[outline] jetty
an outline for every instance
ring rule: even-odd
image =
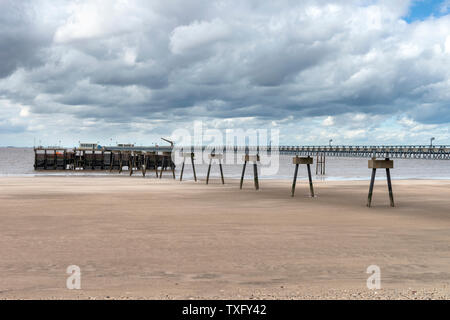
[[[174,166],[171,157],[172,152],[179,150],[187,152],[208,152],[212,150],[223,153],[229,152],[251,154],[258,154],[263,152],[308,157],[317,157],[316,173],[325,174],[325,156],[333,157],[378,158],[407,159],[450,160],[450,147],[446,146],[337,146],[282,146],[278,147],[264,146],[200,146],[176,147],[172,144],[168,146],[137,146],[130,144],[120,144],[116,146],[100,146],[96,144],[84,144],[74,148],[54,147],[38,147],[34,148],[35,155],[34,170],[115,170],[121,172],[125,169],[131,171],[161,168],[165,170]]]

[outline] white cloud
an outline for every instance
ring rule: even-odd
[[[219,19],[215,19],[211,21],[195,21],[188,25],[176,27],[173,31],[170,38],[170,48],[173,54],[181,54],[185,52],[197,48],[201,48],[203,51],[209,44],[226,39],[231,35],[231,31],[229,27],[223,23],[223,21]]]
[[[322,123],[323,126],[330,126],[334,125],[335,121],[334,123],[334,118],[331,116],[329,116],[325,118]]]

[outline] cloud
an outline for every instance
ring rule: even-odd
[[[188,126],[194,119],[206,119],[212,126],[237,123],[247,126],[278,127],[285,131],[286,143],[301,143],[294,138],[328,141],[328,136],[346,141],[392,138],[402,125],[391,119],[408,119],[424,125],[436,125],[442,139],[450,139],[445,130],[450,122],[450,70],[444,66],[450,65],[450,14],[408,24],[403,18],[408,12],[412,1],[362,0],[322,0],[262,2],[258,1],[191,1],[188,5],[183,1],[106,0],[54,1],[47,0],[21,1],[0,1],[0,98],[23,107],[13,117],[22,119],[21,128],[36,135],[69,135],[134,136],[144,137],[165,135],[178,126]],[[422,127],[424,135],[429,134],[430,127]],[[312,132],[316,135],[306,139],[307,132]],[[399,140],[409,138],[399,134]],[[316,125],[323,131],[313,130]],[[361,130],[372,133],[362,135]]]
[[[215,19],[211,21],[195,21],[189,25],[176,27],[172,32],[170,39],[170,49],[173,54],[181,54],[197,49],[203,50],[208,46],[217,42],[225,40],[231,36],[231,29],[219,19]]]

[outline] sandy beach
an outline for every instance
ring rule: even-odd
[[[380,179],[376,182],[372,208],[366,208],[368,181],[315,182],[316,198],[310,198],[306,180],[298,180],[295,198],[290,197],[291,180],[261,180],[259,192],[254,190],[251,181],[245,181],[244,190],[239,190],[237,180],[227,180],[224,186],[214,179],[208,187],[204,182],[174,181],[167,178],[116,177],[0,177],[0,299],[293,299],[380,299],[433,299],[450,298],[450,180],[397,180],[393,182],[396,207],[390,209],[386,182]],[[81,267],[81,290],[67,290],[66,285],[66,269],[70,264]],[[372,264],[381,268],[381,290],[369,291],[366,286],[367,268]]]

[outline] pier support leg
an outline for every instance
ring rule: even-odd
[[[156,177],[156,178],[160,177],[158,175],[158,156],[156,153],[154,156],[154,162]]]
[[[307,164],[308,177],[309,179],[310,191],[311,197],[312,197],[316,196],[314,195],[314,191],[312,179],[311,172],[310,164]]]
[[[242,189],[243,185],[243,183],[245,172],[247,161],[245,161],[243,167],[243,169],[240,182],[240,189]]]
[[[376,172],[376,168],[373,168],[372,170],[372,174],[370,184],[368,198],[367,207],[371,207],[372,197],[374,184]]]
[[[147,158],[144,154],[143,161],[143,163],[141,163],[141,168],[143,176],[145,179],[147,164]]]
[[[169,158],[172,173],[174,181],[175,179],[176,181],[175,166],[172,160],[170,159]]]
[[[192,154],[191,159],[191,161],[193,170],[194,178],[195,182],[197,182],[197,180],[194,161],[194,157]]]
[[[296,184],[298,172],[299,164],[296,164],[295,169],[293,181],[291,193],[291,196],[294,197]]]
[[[221,176],[222,184],[226,184],[224,182],[224,178],[222,164],[220,158],[219,161],[219,165]]]
[[[112,151],[110,154],[110,170],[108,171],[112,172],[113,168],[114,160],[114,154]]]
[[[318,153],[316,156],[316,175],[320,174],[319,173],[319,162],[320,164],[319,155]]]
[[[160,178],[161,180],[163,171],[165,164],[165,157],[163,155],[162,159],[161,168],[159,179]]]
[[[182,181],[184,170],[185,164],[185,160],[183,160],[182,167],[180,175],[180,181]]]
[[[259,190],[258,172],[257,167],[257,163],[255,163],[253,164],[254,174],[254,181],[255,189],[258,190]]]
[[[386,172],[388,188],[389,192],[390,202],[390,206],[393,207],[395,206],[394,201],[392,186],[391,182],[390,169],[388,168],[386,168]]]
[[[209,179],[211,167],[212,159],[211,159],[209,163],[207,174],[206,184],[210,183],[209,182]]]

